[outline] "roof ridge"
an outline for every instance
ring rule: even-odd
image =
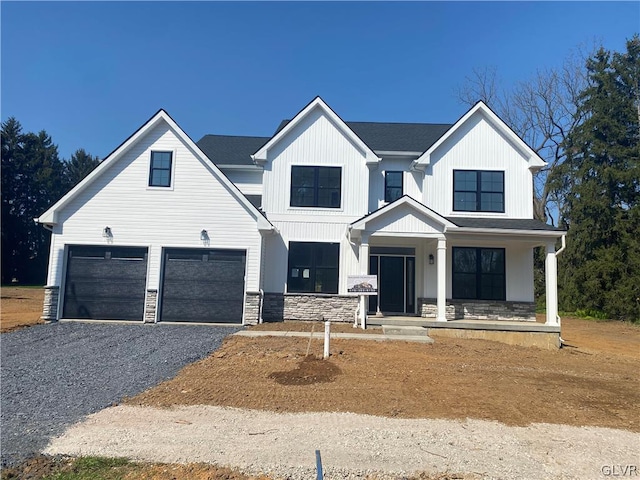
[[[238,138],[245,138],[264,139],[268,139],[272,137],[265,136],[243,135],[237,135],[215,134],[204,134],[201,140],[206,137],[217,137]]]

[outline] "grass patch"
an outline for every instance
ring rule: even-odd
[[[120,458],[88,457],[81,457],[71,463],[69,471],[62,471],[43,477],[43,480],[92,480],[96,479],[105,480],[118,480],[138,469],[138,465],[126,459]]]

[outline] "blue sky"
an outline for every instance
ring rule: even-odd
[[[58,145],[61,157],[67,158],[79,147],[103,158],[160,108],[165,108],[195,141],[207,133],[270,136],[281,120],[293,116],[318,94],[344,119],[350,121],[425,122],[452,123],[467,110],[454,93],[474,67],[496,66],[506,86],[531,77],[537,69],[557,66],[577,46],[598,40],[605,48],[623,52],[626,40],[640,30],[640,2],[408,2],[303,3],[141,2],[1,2],[1,118],[16,117],[27,131],[46,130]]]

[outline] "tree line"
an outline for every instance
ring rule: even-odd
[[[41,226],[33,221],[44,212],[99,164],[99,159],[89,154],[83,149],[79,149],[67,160],[59,158],[58,149],[46,131],[24,133],[21,124],[13,116],[1,124],[1,213],[2,217],[1,240],[1,280],[3,285],[17,282],[21,284],[45,284],[51,234]]]

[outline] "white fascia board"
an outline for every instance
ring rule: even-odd
[[[281,130],[275,135],[253,155],[250,156],[256,164],[261,165],[267,161],[267,155],[269,150],[274,146],[292,130],[309,114],[316,108],[320,108],[324,113],[334,124],[338,125],[354,144],[358,146],[365,154],[366,164],[378,164],[381,160],[353,131],[322,99],[318,96],[304,108]]]
[[[149,120],[106,158],[88,175],[37,219],[39,223],[47,224],[49,225],[56,224],[58,220],[58,216],[57,212],[70,202],[98,177],[119,159],[134,144],[160,121],[168,116],[164,110],[161,110]]]
[[[269,230],[275,228],[261,213],[240,191],[204,153],[163,109],[156,114],[104,160],[84,179],[42,215],[38,218],[38,222],[50,225],[57,223],[59,211],[96,179],[100,175],[123,156],[129,149],[133,145],[161,121],[165,121],[181,140],[191,149],[206,168],[215,175],[218,180],[227,187],[231,194],[250,211],[257,221],[259,230]]]
[[[514,144],[527,160],[529,164],[529,169],[542,168],[548,164],[532,149],[501,119],[483,102],[479,101],[465,114],[427,150],[419,156],[415,163],[414,168],[424,170],[431,161],[431,154],[437,150],[443,143],[474,115],[478,112],[483,115],[493,126],[497,128]]]
[[[431,219],[447,228],[455,227],[455,224],[454,224],[422,204],[411,197],[405,195],[395,202],[383,206],[373,213],[351,224],[352,230],[364,230],[367,223],[398,208],[403,205],[408,205]]]
[[[462,227],[453,226],[451,227],[446,227],[445,233],[463,233],[487,235],[507,235],[522,236],[545,237],[560,238],[568,232],[559,230],[555,231],[551,230],[530,230],[508,229],[488,229],[484,228]]]
[[[418,151],[417,152],[411,151],[392,151],[374,150],[374,153],[379,156],[383,156],[406,157],[419,157],[424,152]]]

